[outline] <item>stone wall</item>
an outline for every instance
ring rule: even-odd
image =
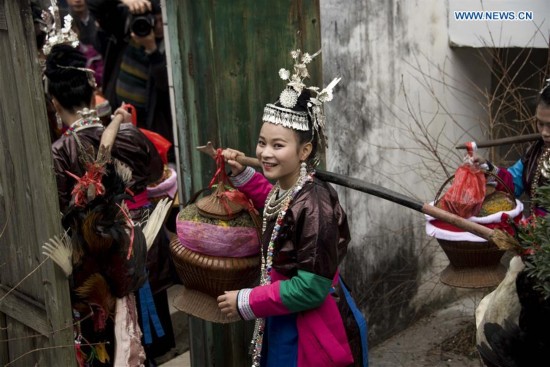
[[[490,86],[490,74],[474,49],[451,49],[448,42],[447,2],[438,0],[389,1],[369,0],[323,0],[321,4],[321,24],[324,78],[326,84],[335,76],[343,77],[333,99],[327,106],[330,145],[327,152],[327,169],[381,185],[424,202],[433,200],[436,190],[446,177],[442,166],[424,145],[423,130],[437,146],[439,159],[451,174],[462,158],[452,147],[457,143],[481,137],[484,116],[483,97],[477,92]],[[405,327],[425,310],[453,297],[456,290],[439,284],[438,274],[448,262],[436,243],[425,236],[423,215],[393,203],[357,192],[338,188],[341,200],[348,214],[353,238],[342,271],[369,323],[371,345],[376,343]]]

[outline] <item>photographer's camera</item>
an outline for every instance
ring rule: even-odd
[[[136,36],[143,37],[147,36],[154,28],[155,22],[155,18],[154,14],[150,13],[145,13],[143,14],[139,14],[133,15],[130,24],[130,29]]]

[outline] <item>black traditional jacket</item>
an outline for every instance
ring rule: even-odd
[[[313,182],[305,184],[288,209],[281,229],[275,244],[273,259],[273,267],[280,273],[289,278],[295,276],[298,269],[304,270],[332,280],[347,251],[347,246],[350,241],[350,234],[346,215],[339,203],[335,190],[327,183],[314,177]],[[265,252],[275,225],[275,219],[267,222],[266,229],[262,237]]]
[[[130,123],[126,123],[121,125],[111,152],[113,158],[120,160],[131,168],[133,184],[129,187],[135,195],[144,191],[149,184],[156,182],[163,176],[163,163],[154,145],[142,132]],[[76,138],[71,134],[60,138],[51,145],[60,204],[60,208],[63,212],[69,205],[71,198],[71,192],[76,182],[66,171],[70,172],[81,178],[85,174],[85,168],[79,159],[80,155]],[[75,132],[79,140],[84,147],[92,146],[96,152],[104,129],[101,125],[82,129]]]

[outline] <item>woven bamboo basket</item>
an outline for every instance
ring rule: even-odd
[[[170,246],[171,254],[178,274],[185,287],[216,297],[227,291],[251,287],[258,283],[260,268],[260,243],[259,230],[261,223],[258,214],[246,196],[233,188],[231,183],[225,172],[225,164],[220,148],[216,157],[217,170],[210,184],[209,189],[217,182],[215,189],[208,195],[199,199],[199,196],[208,190],[204,189],[196,193],[178,215],[176,223],[178,237],[172,240]],[[226,230],[234,227],[233,237]],[[190,224],[192,228],[184,227]]]
[[[505,268],[500,262],[505,251],[499,249],[493,244],[489,242],[451,241],[441,239],[437,239],[439,244],[449,259],[449,265],[444,269],[440,275],[441,282],[450,286],[466,288],[482,288],[496,286],[501,282],[505,275]]]
[[[500,261],[505,252],[489,241],[480,242],[466,241],[452,241],[441,239],[437,239],[439,244],[449,259],[449,265],[441,272],[440,277],[441,282],[450,286],[465,288],[479,288],[492,287],[498,285],[505,276],[506,270]],[[438,200],[443,188],[454,178],[454,174],[446,180],[437,193],[434,202],[435,206]],[[504,185],[508,190],[507,195],[513,199],[513,194],[499,177],[489,172],[498,181]]]
[[[183,284],[188,288],[198,290],[211,296],[216,297],[229,290],[238,290],[256,285],[259,279],[260,263],[260,256],[234,258],[226,257],[218,257],[210,256],[195,252],[184,247],[175,235],[170,244],[170,249],[178,275]]]

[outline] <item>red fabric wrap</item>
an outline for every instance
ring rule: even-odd
[[[507,213],[503,213],[501,217],[501,221],[497,223],[480,224],[486,227],[492,229],[500,229],[505,231],[511,235],[514,235],[515,232],[513,226],[509,222],[510,218],[518,225],[522,217],[521,213],[515,217],[511,218]],[[464,230],[453,225],[437,219],[435,219],[430,221],[431,224],[440,229],[441,229],[453,232],[464,232]]]
[[[176,223],[177,234],[181,244],[190,250],[210,256],[233,257],[247,257],[257,255],[260,251],[260,246],[258,230],[255,226],[247,227],[231,227],[224,221],[220,221],[216,224],[204,223],[199,219],[189,220],[182,220],[178,219]],[[225,189],[229,186],[233,187],[225,171],[225,163],[221,149],[217,149],[216,159],[217,169],[209,185],[211,189],[216,183],[218,187],[211,195],[217,197],[228,214],[234,211],[229,206],[230,202],[239,205],[243,208],[247,209],[251,216],[258,213],[249,199],[242,193],[235,189]],[[243,212],[239,215],[249,215]]]
[[[153,144],[157,150],[161,158],[162,162],[166,165],[168,161],[167,155],[169,150],[172,145],[172,143],[161,135],[153,131],[141,128],[138,128]]]
[[[161,158],[162,162],[166,165],[168,162],[167,155],[169,150],[172,145],[170,141],[161,135],[153,131],[141,128],[138,128],[153,144],[157,150]],[[130,110],[132,118],[132,124],[137,127],[137,112],[134,106],[130,104],[126,103],[122,107]]]

